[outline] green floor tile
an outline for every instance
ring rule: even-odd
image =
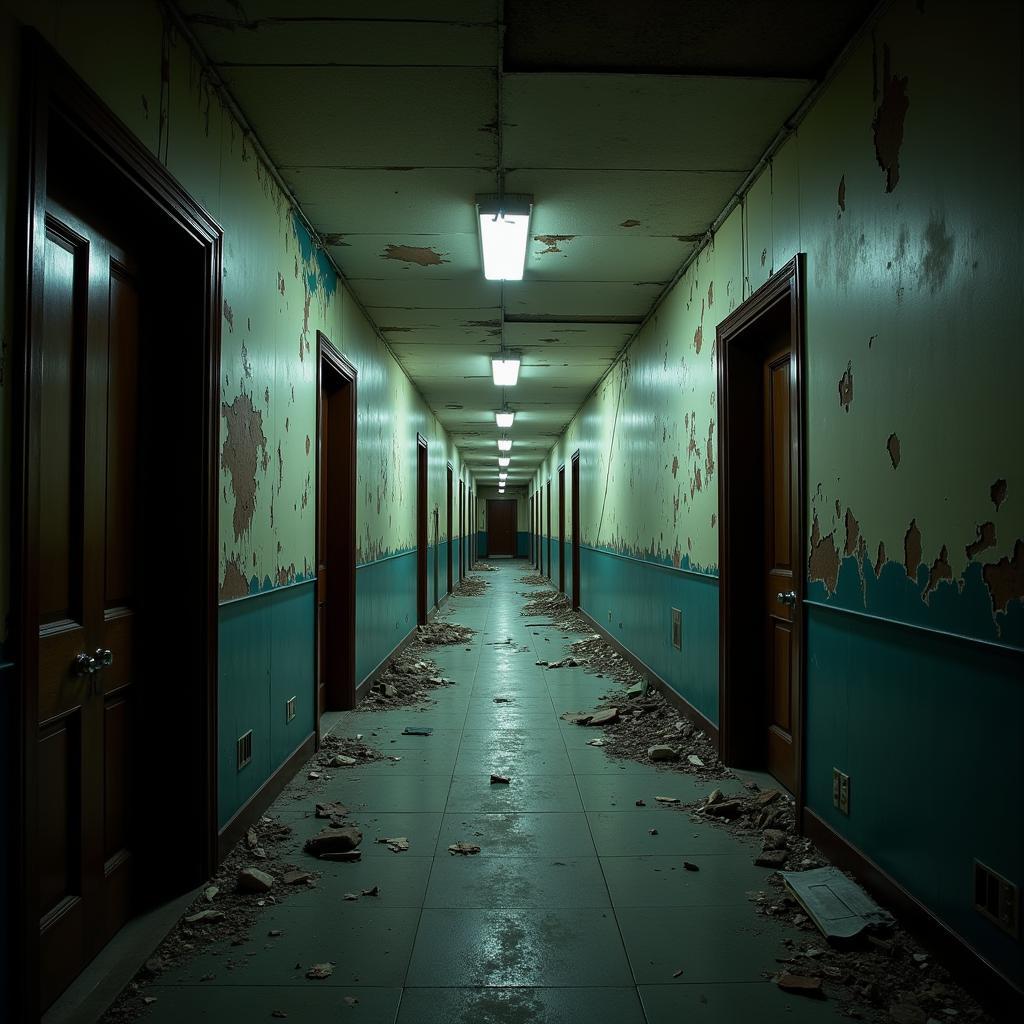
[[[761,1024],[811,1024],[846,1021],[850,1018],[840,1013],[840,1004],[826,1000],[808,998],[785,993],[768,981],[740,984],[698,984],[641,986],[639,990],[648,1024],[735,1024],[744,1020]]]
[[[721,853],[734,854],[743,850],[739,840],[724,828],[690,820],[689,814],[667,807],[654,806],[639,811],[589,812],[588,817],[599,856],[692,855]],[[657,830],[655,835],[650,834],[652,829]]]
[[[315,886],[297,885],[289,887],[287,901],[288,905],[332,907],[348,893],[358,894],[379,887],[379,896],[359,898],[387,908],[414,908],[422,906],[433,864],[432,852],[416,855],[411,850],[405,853],[382,856],[364,856],[360,861],[351,863],[304,859],[301,868],[319,875]]]
[[[490,768],[473,774],[456,775],[452,780],[447,807],[449,813],[468,812],[515,812],[582,811],[583,807],[574,776],[546,774],[527,775],[512,773],[508,784],[494,784],[490,782]]]
[[[795,929],[786,930],[779,923],[755,914],[751,904],[736,906],[665,908],[616,908],[615,912],[637,984],[655,984],[715,982],[757,982],[763,980],[763,973],[779,970],[776,958],[787,954],[781,940],[784,935],[798,935]],[[683,972],[677,980],[673,976],[678,969]]]
[[[422,775],[444,775],[450,777],[453,772],[459,749],[455,743],[439,743],[432,749],[424,750],[422,742],[416,746],[406,746],[400,743],[386,745],[379,748],[387,756],[383,759],[358,765],[358,770],[361,776]],[[400,757],[397,762],[392,757]]]
[[[525,744],[497,742],[488,747],[464,747],[459,753],[455,766],[455,774],[462,775],[483,771],[520,777],[554,774],[565,775],[571,773],[571,765],[566,751],[558,747],[546,747],[541,744]]]
[[[596,858],[525,858],[449,855],[435,860],[424,905],[431,908],[489,909],[604,908],[610,905],[606,886],[600,864]]]
[[[404,992],[397,1024],[603,1024],[607,1021],[616,1024],[644,1024],[644,1017],[636,990],[631,988],[522,988],[448,989],[410,988]]]
[[[585,809],[589,811],[643,811],[635,806],[637,800],[643,800],[649,808],[655,805],[657,796],[677,797],[684,804],[702,800],[715,788],[721,788],[725,794],[742,791],[742,785],[735,781],[709,781],[679,772],[652,769],[650,773],[578,774],[577,778]]]
[[[450,784],[450,775],[385,775],[362,773],[358,774],[335,775],[322,792],[330,799],[339,799],[355,812],[360,811],[417,812],[431,812],[444,810]]]
[[[548,986],[629,985],[632,979],[615,920],[610,910],[442,910],[424,909],[406,982],[408,986]]]
[[[747,892],[765,888],[771,870],[754,866],[751,854],[720,853],[711,855],[627,857],[604,857],[601,861],[613,905],[617,907],[674,907],[748,904]],[[684,859],[699,869],[695,871],[684,869]]]
[[[446,814],[442,820],[440,844],[444,848],[458,841],[470,842],[481,846],[481,856],[545,857],[558,858],[596,856],[587,820],[583,813],[547,813],[476,814],[470,813]]]

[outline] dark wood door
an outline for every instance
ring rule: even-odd
[[[419,435],[417,441],[416,519],[417,567],[417,619],[419,624],[425,624],[427,620],[427,562],[428,528],[427,492],[428,476],[428,454],[427,441]]]
[[[145,680],[134,649],[139,607],[136,547],[137,411],[143,291],[136,253],[128,252],[86,221],[52,205],[47,216],[40,363],[38,630],[37,839],[40,921],[40,1001],[47,1007],[130,916],[133,901],[132,752],[137,741],[134,724]]]
[[[464,577],[465,573],[464,560],[464,521],[465,511],[464,482],[460,479],[459,483],[458,510],[458,575],[460,582]]]
[[[317,523],[317,715],[321,715],[327,708],[327,687],[329,675],[329,659],[330,637],[328,603],[328,566],[330,502],[330,468],[334,454],[330,438],[330,407],[331,389],[328,379],[328,372],[321,368],[319,469]]]
[[[580,605],[580,476],[579,451],[573,455],[571,462],[571,536],[572,556],[572,607],[577,610]]]
[[[550,580],[552,576],[552,493],[551,480],[549,479],[546,486],[546,548],[547,576]]]
[[[792,792],[796,790],[796,761],[793,738],[795,663],[793,616],[796,602],[794,552],[795,481],[792,463],[792,437],[791,422],[793,379],[793,363],[788,335],[768,352],[763,365],[764,552],[765,560],[762,588],[765,617],[764,675],[766,688],[768,733],[767,740],[769,771]]]
[[[565,591],[565,469],[563,464],[558,471],[558,549],[559,563],[558,576],[560,593]]]
[[[516,527],[516,499],[487,499],[487,533],[488,555],[515,557]]]
[[[453,532],[453,468],[450,462],[447,466],[446,508],[447,566],[447,592],[451,593],[453,586],[453,550],[455,542]]]

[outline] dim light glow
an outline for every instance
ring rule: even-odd
[[[496,425],[503,430],[513,426],[515,415],[515,411],[502,410],[495,412]]]
[[[512,446],[512,440],[508,438],[499,438],[497,441],[498,450],[502,452],[507,452],[511,450]]]
[[[510,457],[499,457],[497,461],[500,468],[505,468],[509,466],[510,462]]]
[[[532,210],[532,197],[525,195],[495,196],[477,196],[477,210],[481,248],[485,279],[515,281],[522,280],[529,237],[530,219]]]
[[[495,386],[513,386],[517,384],[521,361],[518,353],[506,352],[491,357],[492,379]]]

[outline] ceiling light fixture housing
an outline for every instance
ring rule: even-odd
[[[497,427],[503,429],[508,429],[514,424],[515,412],[507,409],[495,411],[495,418]]]
[[[499,438],[497,441],[498,450],[502,452],[509,452],[512,447],[512,440],[508,438]]]
[[[497,195],[493,194],[476,196],[476,206],[484,275],[486,280],[519,281],[523,277],[533,203],[533,196],[524,194]]]
[[[504,350],[491,357],[492,378],[494,385],[504,387],[517,385],[521,361],[519,352]]]
[[[510,462],[510,457],[499,457],[497,461],[500,468],[505,468],[509,466]]]

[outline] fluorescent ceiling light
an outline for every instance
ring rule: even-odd
[[[515,411],[502,410],[495,412],[496,425],[500,428],[505,429],[512,427],[515,416]]]
[[[499,467],[504,468],[510,465],[510,457],[498,457],[498,463]]]
[[[499,473],[499,481],[503,481],[507,479],[507,475],[508,475],[506,471],[503,471]]]
[[[532,207],[532,195],[512,195],[504,196],[489,195],[477,197],[476,204],[485,280],[521,280],[523,275]]]
[[[521,362],[519,353],[505,352],[491,357],[492,376],[493,382],[496,386],[516,386]]]
[[[510,451],[512,446],[512,440],[508,438],[498,438],[497,443],[499,451],[506,452]]]

